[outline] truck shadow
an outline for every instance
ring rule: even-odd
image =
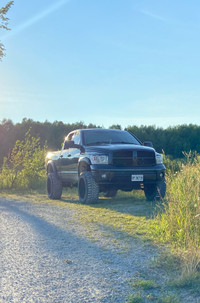
[[[116,211],[120,213],[127,214],[139,217],[144,217],[147,219],[151,219],[155,218],[158,214],[163,212],[164,210],[164,203],[157,201],[150,202],[145,200],[146,199],[138,198],[134,198],[136,199],[120,196],[118,199],[118,197],[111,199],[100,199],[98,203],[91,206],[98,208],[103,208],[112,210]]]
[[[164,201],[146,201],[145,198],[141,197],[133,196],[128,196],[125,194],[120,193],[119,195],[118,195],[114,198],[110,198],[100,197],[97,203],[91,204],[86,205],[88,206],[97,209],[106,209],[115,211],[119,213],[127,214],[139,217],[145,217],[146,219],[150,219],[154,218],[159,214],[163,212],[164,212],[165,205]],[[62,202],[77,204],[84,205],[79,202],[78,197],[78,195],[76,199],[69,199],[68,197],[64,196],[63,195]]]

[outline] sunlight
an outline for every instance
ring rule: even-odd
[[[70,0],[60,0],[43,11],[38,13],[38,14],[27,20],[21,24],[17,26],[14,30],[11,31],[6,33],[5,35],[1,37],[1,40],[4,40],[8,38],[21,32],[27,28],[31,26],[39,21],[43,19],[54,12],[59,9],[66,4],[70,2]]]

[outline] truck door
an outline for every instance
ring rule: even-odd
[[[71,183],[73,184],[77,182],[78,180],[78,162],[80,155],[80,149],[76,148],[70,148],[68,149],[63,149],[60,156],[60,170],[61,176],[63,181],[67,183]],[[75,144],[80,144],[80,132],[76,132],[69,135],[71,136],[66,139],[68,140],[73,140]]]

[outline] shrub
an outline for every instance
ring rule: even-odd
[[[42,186],[40,185],[44,183],[45,177],[44,162],[47,146],[41,147],[40,144],[40,138],[31,137],[30,130],[26,134],[24,140],[20,140],[16,141],[15,145],[8,157],[4,159],[0,175],[0,188],[3,189],[24,188],[35,189]]]

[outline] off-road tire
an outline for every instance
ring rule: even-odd
[[[150,201],[157,200],[161,200],[165,197],[166,191],[166,182],[164,178],[162,181],[161,181],[157,184],[148,184],[144,186],[144,192],[147,200]]]
[[[51,199],[60,199],[62,194],[62,183],[61,181],[55,173],[48,173],[47,178],[47,189],[48,197]]]
[[[84,204],[89,204],[96,203],[98,199],[99,195],[99,187],[95,180],[94,179],[91,172],[87,171],[82,171],[79,177],[78,188],[79,197],[79,201]]]

